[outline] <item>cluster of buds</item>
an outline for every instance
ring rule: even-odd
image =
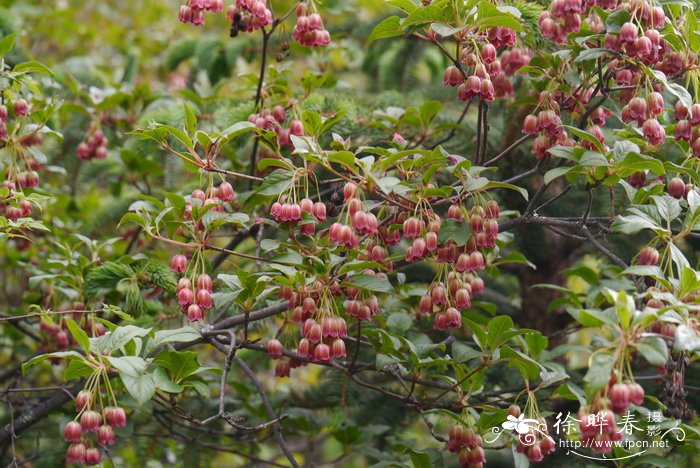
[[[512,47],[516,41],[515,31],[511,29],[502,27],[493,27],[483,34],[484,43],[479,47],[469,44],[464,45],[460,54],[461,66],[451,65],[445,70],[443,82],[445,86],[458,87],[458,100],[467,101],[475,97],[483,101],[490,101],[512,94],[513,86],[506,76],[511,76],[520,68],[528,63],[530,59],[529,52],[523,49],[512,49],[503,51],[499,60],[497,48]]]
[[[690,109],[685,106],[679,101],[675,107],[675,116],[678,121],[675,128],[674,135],[676,139],[690,143],[691,153],[693,157],[700,158],[700,104],[693,104]]]
[[[347,297],[357,296],[357,290],[351,287],[341,288],[336,280],[327,285],[318,280],[309,287],[305,286],[294,292],[290,286],[280,286],[279,293],[280,298],[287,300],[293,321],[300,327],[302,337],[297,346],[297,354],[314,362],[328,362],[335,358],[343,358],[347,355],[344,339],[348,337],[346,320],[337,314],[335,307],[335,298],[343,295],[343,289]],[[280,359],[283,354],[283,346],[277,339],[268,341],[267,351],[272,359]],[[296,363],[292,360],[281,365],[280,369],[276,369],[276,374],[286,376],[292,366],[297,367]]]
[[[26,170],[20,170],[5,174],[5,181],[1,184],[9,189],[11,193],[17,190],[25,189],[29,188],[30,189],[36,188],[39,184],[40,178],[38,173],[35,169],[40,166],[33,159],[27,163]]]
[[[531,54],[529,49],[519,48],[514,48],[505,50],[501,53],[500,60],[494,62],[491,66],[492,71],[491,72],[493,75],[493,70],[496,68],[496,64],[500,61],[500,66],[506,76],[512,76],[521,68],[529,64],[531,59]]]
[[[461,328],[461,310],[468,310],[471,306],[471,299],[473,295],[483,292],[484,284],[482,279],[470,274],[452,272],[448,273],[447,287],[441,282],[434,282],[430,287],[428,294],[421,297],[419,301],[418,310],[421,315],[431,315],[435,312],[434,326],[435,330],[446,330],[450,328]]]
[[[610,403],[610,407],[614,413],[621,414],[626,414],[629,404],[642,405],[644,400],[645,393],[643,387],[637,383],[620,381],[614,383],[610,382],[611,385],[608,385],[607,394]]]
[[[182,312],[187,314],[187,317],[190,322],[194,322],[204,320],[204,311],[213,307],[212,293],[213,291],[213,282],[211,277],[205,273],[201,273],[196,280],[196,287],[193,287],[194,283],[194,278],[191,279],[185,276],[178,281],[178,289],[177,296]],[[176,273],[183,274],[187,272],[187,258],[183,255],[179,254],[174,256],[171,260],[171,270]]]
[[[464,426],[457,424],[451,429],[447,445],[447,449],[453,453],[458,453],[458,458],[460,466],[466,468],[481,468],[486,461],[486,457],[481,436],[477,434],[473,428]]]
[[[77,148],[77,155],[80,160],[87,161],[94,159],[102,160],[106,158],[108,153],[108,140],[103,131],[98,128],[91,132],[87,139],[79,144]]]
[[[646,99],[641,97],[632,97],[622,110],[621,115],[623,122],[627,123],[635,121],[642,130],[643,135],[651,145],[656,146],[663,144],[666,138],[665,131],[663,127],[655,117],[662,113],[664,109],[664,101],[662,96],[659,92],[653,91],[647,95]]]
[[[296,14],[296,23],[291,38],[303,46],[312,47],[319,47],[329,45],[331,40],[330,33],[324,28],[321,16],[317,13],[310,13],[308,4],[303,2],[297,5]]]
[[[0,197],[0,215],[2,215],[10,221],[16,221],[21,218],[25,218],[30,216],[33,210],[33,206],[32,203],[24,199],[17,199],[15,191],[15,184],[12,182],[6,182],[1,185],[7,187],[9,192],[6,197]],[[38,174],[32,170],[32,174],[36,174],[36,179],[38,183]]]
[[[300,224],[300,233],[312,236],[315,234],[316,222],[324,222],[326,219],[326,205],[322,202],[314,202],[308,198],[304,198],[297,203],[275,202],[272,206],[270,212],[271,216],[278,222],[283,222],[295,224]],[[305,220],[304,216],[305,212],[307,216]]]
[[[287,114],[285,109],[282,105],[278,105],[270,109],[265,109],[261,112],[252,114],[248,117],[248,121],[252,123],[258,128],[275,132],[277,135],[277,141],[280,146],[287,146],[291,144],[290,135],[303,136],[304,132],[303,123],[299,120],[291,120],[288,127],[284,128],[281,124],[287,120]]]
[[[566,42],[567,34],[580,31],[582,22],[581,18],[584,8],[581,0],[554,0],[550,6],[550,10],[542,13],[539,18],[539,24],[540,30],[543,36],[550,39],[559,44]]]
[[[656,333],[665,336],[669,338],[674,338],[676,332],[677,324],[658,320],[651,322],[648,329],[652,333]],[[653,301],[649,301],[648,306],[652,308],[651,302]],[[652,307],[654,308],[660,308],[664,307],[662,302],[661,307]]]
[[[530,462],[538,462],[543,460],[544,456],[554,452],[556,448],[556,443],[549,434],[547,424],[544,418],[540,417],[532,420],[538,421],[536,426],[528,424],[529,430],[523,433],[518,432],[517,440],[515,444],[515,448],[516,452],[526,455]],[[522,413],[521,408],[516,404],[512,404],[508,409],[508,416],[520,420]]]
[[[344,319],[340,317],[330,316],[326,316],[321,319],[320,324],[311,317],[304,321],[302,329],[303,338],[299,341],[297,352],[300,356],[309,358],[315,362],[328,362],[335,358],[344,358],[346,355],[346,348],[343,339],[348,337],[347,332],[347,325]]]
[[[33,189],[39,186],[40,178],[37,170],[42,166],[25,151],[12,151],[7,170],[4,174],[4,179],[0,184],[0,215],[13,222],[31,216],[33,209],[33,204],[23,196],[23,189]],[[11,123],[11,119],[16,120],[29,114],[29,104],[24,98],[18,98],[10,105],[11,113],[6,105],[0,104],[0,147],[14,147],[14,145],[1,141],[10,138],[7,125]],[[33,131],[16,138],[16,142],[23,147],[28,147],[44,143],[39,131]],[[14,244],[25,245],[30,241],[20,237],[15,237]]]
[[[618,430],[615,415],[610,409],[581,407],[577,414],[582,443],[589,447],[594,451],[598,453],[609,453],[612,449],[613,443],[622,440],[622,433]]]
[[[9,135],[7,125],[10,117],[8,109],[5,105],[0,105],[0,139],[7,139]],[[15,118],[20,117],[26,116],[29,112],[29,105],[25,99],[20,98],[15,101],[11,107],[12,107]]]
[[[677,327],[677,323],[661,320],[656,320],[649,324],[648,330],[649,332],[659,334],[672,339],[675,338],[675,335]],[[654,292],[669,292],[664,289],[654,286],[647,288],[647,295],[645,296],[646,306],[649,308],[658,310],[664,308],[667,304],[661,299],[654,297]],[[664,374],[665,370],[659,373]]]
[[[378,314],[381,311],[378,298],[374,295],[370,295],[363,298],[357,296],[356,290],[352,292],[348,291],[347,294],[349,300],[346,304],[345,312],[349,316],[354,317],[362,321],[371,321],[374,315]]]
[[[40,348],[43,352],[47,353],[66,350],[75,344],[72,335],[69,333],[67,323],[62,317],[58,324],[47,318],[42,320],[39,325],[41,336]],[[83,328],[88,335],[93,337],[105,335],[106,331],[106,327],[101,323],[94,320],[89,314],[81,313],[81,309],[85,306],[79,303],[73,306],[74,313],[73,317],[77,322],[82,324]],[[57,359],[56,361],[51,361],[57,363],[61,361]]]
[[[252,32],[261,28],[271,25],[273,21],[272,13],[264,0],[236,0],[236,4],[229,7],[225,15],[231,24],[230,37],[236,37],[239,32]]]
[[[106,447],[116,444],[116,435],[113,429],[126,427],[127,418],[125,410],[118,406],[108,406],[103,408],[101,413],[93,409],[95,400],[93,393],[86,390],[81,390],[76,397],[76,407],[78,414],[75,420],[68,423],[64,428],[64,440],[70,443],[66,455],[66,462],[71,463],[93,465],[99,464],[101,460],[101,453],[98,446]],[[94,438],[89,435],[94,433]]]
[[[523,125],[523,133],[530,135],[538,135],[533,142],[532,150],[537,159],[542,159],[547,155],[550,148],[555,145],[574,146],[574,141],[569,138],[562,126],[559,106],[551,95],[542,94],[540,97],[540,103],[543,107],[537,115],[533,114],[526,115]],[[602,131],[597,137],[602,138]]]
[[[344,208],[345,214],[345,224],[339,221],[332,224],[328,230],[329,241],[334,244],[345,246],[346,248],[353,249],[358,247],[360,243],[360,239],[359,235],[366,235],[373,236],[379,233],[379,223],[375,214],[369,211],[365,211],[363,203],[359,196],[359,190],[356,184],[348,181],[343,188],[343,195],[345,202]],[[376,242],[371,240],[366,249],[368,256],[379,258],[382,262],[386,259],[386,251],[381,252],[381,247],[375,250]]]
[[[205,209],[204,213],[213,212],[225,212],[228,207],[235,210],[236,204],[236,197],[235,192],[231,184],[227,182],[223,182],[217,187],[211,187],[205,191],[198,189],[194,190],[185,204],[183,216],[186,220],[193,220],[193,210],[196,205],[200,210]],[[205,236],[209,235],[206,231],[204,222],[200,217],[195,224],[196,234]]]
[[[204,12],[207,11],[214,13],[221,13],[223,10],[223,0],[188,0],[187,4],[180,6],[179,15],[179,21],[183,23],[190,23],[199,26],[205,24],[205,19]]]
[[[495,89],[491,77],[490,70],[495,75],[501,74],[500,64],[496,67],[492,66],[496,61],[496,49],[491,43],[487,43],[482,46],[481,51],[473,51],[465,47],[462,51],[460,60],[463,66],[471,70],[471,74],[465,80],[460,70],[453,65],[446,70],[444,83],[451,86],[459,85],[457,93],[458,100],[467,101],[474,97],[484,101],[493,101],[495,98]]]

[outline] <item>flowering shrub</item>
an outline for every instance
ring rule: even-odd
[[[697,252],[700,229],[700,115],[697,60],[700,38],[697,15],[691,2],[556,0],[552,2],[431,1],[349,2],[238,0],[191,0],[177,9],[165,1],[136,7],[129,1],[110,12],[116,21],[101,24],[90,7],[47,6],[40,18],[18,6],[11,11],[44,32],[8,32],[0,41],[0,149],[5,177],[0,188],[0,244],[3,268],[2,355],[0,453],[11,464],[54,463],[131,465],[182,460],[185,465],[483,466],[547,461],[561,466],[583,456],[592,464],[690,465],[698,456],[697,406],[700,292]],[[77,25],[81,13],[94,14],[96,41],[57,40]],[[95,68],[75,64],[85,46]],[[58,58],[42,49],[55,40]]]

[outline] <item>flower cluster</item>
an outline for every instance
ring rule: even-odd
[[[66,451],[66,462],[79,464],[96,465],[101,462],[101,453],[98,446],[106,447],[116,444],[116,435],[113,429],[126,427],[127,417],[124,409],[116,405],[103,407],[101,412],[96,411],[95,395],[87,390],[81,390],[76,397],[76,406],[77,414],[76,418],[64,427],[64,440],[71,443]],[[90,436],[91,432],[94,436]]]
[[[80,143],[77,148],[77,155],[80,160],[86,161],[94,159],[99,159],[97,160],[105,159],[108,153],[108,140],[104,133],[101,129],[98,128],[93,130],[86,140]]]
[[[460,64],[450,66],[445,70],[443,82],[445,86],[458,87],[458,100],[467,101],[475,97],[483,101],[490,101],[512,94],[512,85],[507,77],[512,75],[520,68],[528,63],[530,59],[529,51],[522,49],[507,49],[502,51],[499,60],[497,48],[511,48],[516,42],[515,30],[503,27],[493,27],[482,35],[483,44],[479,48],[471,43],[464,43],[460,55]]]
[[[223,0],[189,0],[187,4],[180,6],[179,17],[180,22],[193,24],[197,26],[203,25],[205,21],[204,11],[208,11],[214,13],[221,13],[223,10]]]
[[[290,120],[288,127],[284,128],[282,125],[287,119],[287,111],[280,104],[270,109],[264,109],[259,113],[249,114],[248,121],[252,123],[258,128],[275,132],[277,135],[277,141],[280,146],[289,146],[291,143],[290,135],[299,136],[304,135],[303,123],[297,119]]]
[[[273,21],[272,12],[267,6],[265,0],[236,0],[236,3],[229,8],[226,13],[226,17],[231,24],[230,36],[235,37],[240,32],[252,32],[261,28],[271,25]]]
[[[293,30],[292,39],[302,45],[309,47],[319,47],[329,45],[331,40],[330,33],[324,28],[321,16],[317,13],[311,12],[308,3],[299,3],[296,10],[296,23]]]
[[[472,427],[465,427],[457,423],[451,430],[447,444],[447,449],[453,453],[458,453],[458,458],[460,466],[464,468],[474,468],[481,467],[486,461],[486,457],[481,436],[477,434]]]

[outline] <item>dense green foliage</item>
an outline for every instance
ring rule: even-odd
[[[699,390],[700,238],[700,7],[691,1],[556,0],[552,2],[479,0],[305,0],[188,1],[52,2],[0,1],[0,282],[0,464],[11,466],[61,466],[66,462],[110,466],[525,466],[532,464],[611,466],[693,466],[700,462]]]

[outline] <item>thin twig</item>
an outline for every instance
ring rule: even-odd
[[[261,383],[254,372],[252,370],[244,361],[234,354],[233,359],[248,377],[253,385],[254,385],[260,396],[269,418],[273,420],[277,418],[277,416],[267,395]],[[280,422],[275,422],[272,426],[275,437],[280,448],[294,468],[298,468],[299,464],[294,457],[286,443],[282,434]]]

